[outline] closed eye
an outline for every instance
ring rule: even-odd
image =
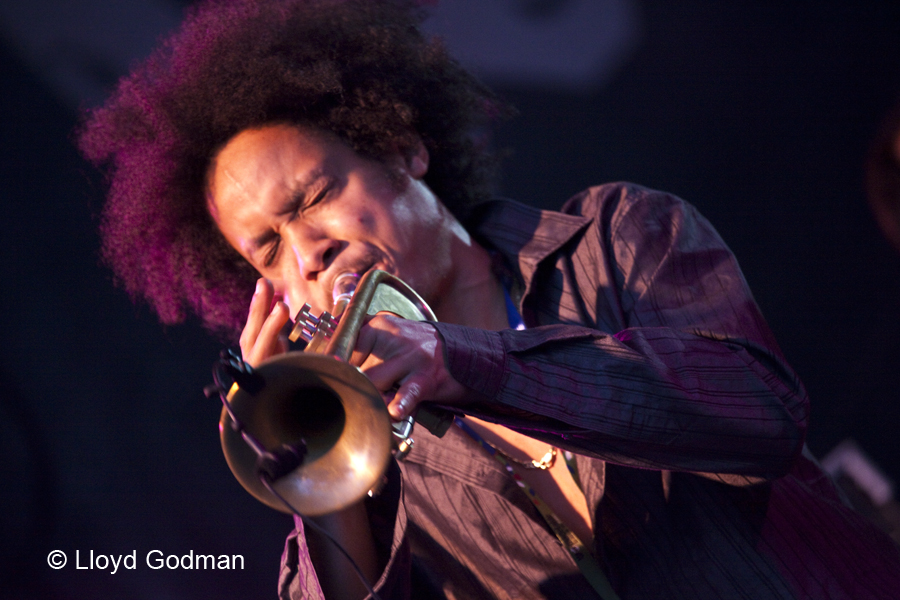
[[[331,188],[330,184],[326,183],[318,192],[311,197],[308,201],[304,201],[308,196],[304,194],[299,195],[295,204],[296,208],[295,215],[305,211],[320,203],[327,195]]]
[[[291,199],[290,205],[286,212],[290,213],[289,221],[292,221],[304,212],[318,204],[324,200],[332,188],[332,182],[327,179],[323,184],[318,192],[313,195],[306,194],[303,190],[299,190]],[[258,240],[260,247],[266,248],[263,260],[263,266],[268,268],[272,266],[277,259],[281,244],[281,235],[271,230],[263,239]]]
[[[263,265],[266,267],[271,267],[274,263],[281,245],[281,237],[276,234],[272,239],[269,244],[264,257]]]

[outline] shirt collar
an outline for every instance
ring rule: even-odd
[[[542,262],[582,232],[593,219],[587,217],[537,209],[511,200],[499,199],[486,202],[476,206],[467,224],[469,230],[479,242],[504,255],[509,266],[517,269],[517,274],[524,286],[524,296],[530,293],[535,273]]]

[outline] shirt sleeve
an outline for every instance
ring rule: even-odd
[[[709,223],[691,206],[676,197],[631,186],[606,186],[593,189],[571,200],[564,210],[592,217],[591,224],[541,265],[521,304],[529,330],[483,331],[445,323],[436,324],[445,341],[451,374],[487,400],[467,406],[465,411],[568,449],[628,466],[773,478],[786,474],[802,449],[809,404],[801,383],[783,360],[733,255]]]

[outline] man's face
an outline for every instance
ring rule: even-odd
[[[270,279],[289,307],[293,317],[305,301],[317,312],[331,309],[334,280],[343,273],[363,273],[376,267],[400,277],[431,303],[440,296],[451,279],[450,239],[458,234],[448,213],[421,180],[427,170],[427,153],[423,148],[409,159],[398,155],[383,163],[362,157],[339,139],[322,132],[285,125],[272,125],[243,131],[228,142],[211,164],[208,180],[208,207],[227,241],[266,278]]]

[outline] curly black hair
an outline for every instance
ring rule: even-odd
[[[146,298],[165,324],[181,323],[190,312],[198,314],[207,328],[231,337],[241,329],[257,274],[225,241],[207,211],[204,194],[209,161],[226,142],[242,130],[276,122],[287,122],[330,131],[363,155],[377,159],[413,148],[421,139],[430,154],[430,169],[424,181],[459,219],[464,219],[471,204],[488,197],[496,162],[483,142],[485,126],[509,110],[487,89],[449,57],[438,40],[428,39],[417,29],[422,15],[413,2],[362,0],[210,0],[190,11],[180,29],[121,81],[105,105],[86,114],[78,135],[81,152],[108,174],[109,190],[101,221],[102,254],[120,282],[134,298]]]

